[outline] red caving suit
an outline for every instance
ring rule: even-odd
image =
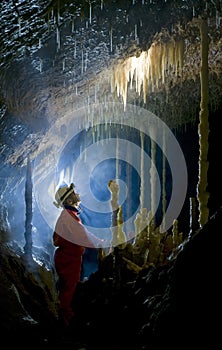
[[[58,277],[58,288],[60,307],[61,316],[65,324],[68,325],[74,315],[74,312],[71,304],[75,290],[80,279],[82,263],[82,258],[86,247],[96,248],[94,247],[100,241],[93,234],[89,233],[82,224],[80,219],[77,214],[77,210],[73,208],[69,207],[64,209],[63,209],[57,221],[53,235],[53,243],[56,248],[54,255],[54,261],[55,267]]]

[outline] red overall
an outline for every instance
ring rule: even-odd
[[[55,251],[54,258],[55,267],[58,277],[58,288],[60,307],[61,316],[65,324],[68,325],[74,315],[74,312],[71,305],[72,301],[73,295],[75,291],[77,284],[80,280],[82,261],[82,257],[86,248],[71,242],[62,237],[61,235],[54,231],[53,236],[53,244],[57,247]],[[68,210],[69,214],[73,217],[73,219],[81,223],[81,221],[74,211]],[[65,231],[65,223],[63,228]]]

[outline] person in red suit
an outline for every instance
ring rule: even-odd
[[[53,243],[55,247],[54,258],[54,264],[58,279],[57,287],[58,289],[59,309],[61,318],[65,326],[69,325],[74,316],[74,311],[72,307],[72,299],[78,283],[81,277],[82,261],[86,247],[91,248],[103,247],[104,241],[87,231],[81,221],[79,214],[80,197],[78,193],[75,193],[73,182],[70,186],[66,185],[59,188],[55,195],[55,205],[62,208],[62,211],[57,220],[53,234]]]

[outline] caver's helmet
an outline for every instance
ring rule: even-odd
[[[73,205],[78,205],[80,201],[79,195],[75,193],[74,188],[75,187],[73,183],[71,183],[70,186],[66,185],[59,187],[55,194],[55,201],[53,202],[55,206],[59,208],[59,207],[63,207],[63,205],[66,199],[72,194],[75,196],[73,196],[74,202],[73,200]]]

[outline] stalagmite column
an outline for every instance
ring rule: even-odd
[[[196,198],[197,197],[193,198],[194,197],[190,198],[190,228],[189,237],[191,237],[193,233],[197,231],[199,227],[198,219],[197,208],[197,202]]]
[[[140,194],[140,205],[141,211],[144,206],[144,136],[143,132],[140,132],[141,148],[141,177]]]
[[[120,176],[119,161],[119,135],[118,130],[117,128],[116,139],[116,178],[117,180]],[[118,129],[118,126],[117,127]]]
[[[120,246],[121,247],[126,241],[126,236],[124,231],[123,230],[123,224],[122,209],[118,202],[119,191],[119,187],[115,180],[110,180],[108,184],[108,188],[111,193],[111,197],[112,217],[112,225],[111,229],[112,233],[112,241],[111,243],[112,247]]]
[[[154,134],[153,137],[151,139],[151,163],[150,174],[151,192],[151,212],[153,216],[153,219],[152,219],[154,226],[155,224],[155,219],[156,201],[156,175],[155,171],[156,159],[156,145],[154,139]]]
[[[164,130],[163,133],[163,146],[162,170],[162,218],[163,228],[165,231],[165,223],[166,205],[166,156],[165,158],[166,150],[166,136]]]
[[[129,143],[127,143],[127,177],[126,182],[127,180],[127,185],[128,193],[131,194],[132,192],[133,180],[132,169],[133,169],[131,165],[133,160],[132,155],[131,149],[129,145]],[[131,216],[133,203],[132,202],[131,200],[127,200],[126,215],[127,218]],[[126,225],[126,233],[127,231],[129,232],[131,231],[131,227],[128,231]]]
[[[32,260],[32,244],[33,246],[32,237],[32,218],[33,214],[32,207],[32,175],[31,162],[29,157],[28,155],[27,164],[26,176],[25,191],[25,198],[26,210],[25,231],[24,235],[25,237],[25,241],[24,252],[27,259],[30,263]]]
[[[201,46],[201,68],[200,72],[201,92],[201,98],[198,129],[199,137],[199,181],[197,186],[197,190],[199,205],[199,223],[201,227],[207,222],[209,214],[208,204],[209,194],[207,191],[207,187],[208,183],[207,180],[208,166],[209,164],[207,159],[208,153],[208,144],[209,126],[208,117],[209,113],[208,108],[208,44],[209,46],[208,39],[207,19],[201,19],[200,22]]]

